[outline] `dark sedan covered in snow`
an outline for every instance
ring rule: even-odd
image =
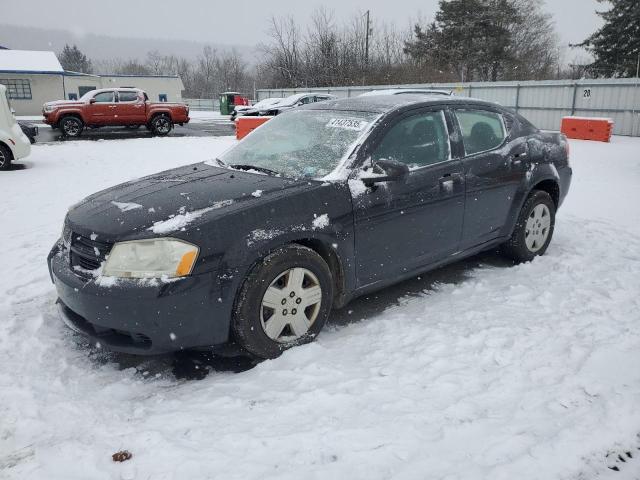
[[[518,114],[491,103],[465,98],[438,96],[389,95],[326,101],[291,110],[260,127],[217,159],[167,171],[96,193],[68,210],[62,234],[47,259],[64,321],[73,329],[111,350],[145,354],[236,344],[258,358],[276,357],[285,349],[311,340],[321,331],[332,309],[344,306],[354,297],[497,246],[516,261],[529,261],[545,252],[552,238],[556,213],[567,193],[571,179],[567,141],[561,134],[543,133]]]

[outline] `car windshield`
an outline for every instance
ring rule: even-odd
[[[265,170],[270,170],[288,177],[297,178],[301,177],[316,178],[322,177],[332,172],[343,158],[350,153],[352,146],[379,114],[368,112],[296,109],[273,118],[250,134],[242,141],[223,154],[220,159],[226,164],[232,166],[254,167]]]

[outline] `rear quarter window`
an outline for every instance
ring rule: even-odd
[[[504,120],[501,114],[494,112],[482,110],[457,110],[456,115],[463,137],[463,141],[466,155],[471,155],[494,149],[501,145],[506,137],[506,133]]]

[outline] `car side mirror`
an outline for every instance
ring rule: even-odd
[[[378,174],[372,172],[372,173],[367,176],[361,178],[366,187],[370,187],[378,183],[394,181],[404,181],[409,174],[409,169],[407,165],[398,161],[390,159],[381,159],[374,163],[374,168],[382,172]]]
[[[96,99],[95,98],[91,98],[89,101],[90,104],[92,104],[96,103]]]

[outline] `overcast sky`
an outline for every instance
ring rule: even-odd
[[[80,2],[63,3],[46,0],[2,0],[2,13],[0,23],[43,28],[69,30],[78,34],[93,33],[124,37],[152,37],[177,38],[204,42],[253,45],[265,39],[266,21],[272,14],[277,16],[291,14],[303,25],[314,8],[322,5],[335,12],[336,20],[369,9],[375,26],[375,21],[393,21],[400,27],[408,26],[420,15],[426,19],[432,19],[439,0],[325,0],[321,2],[294,0],[235,0],[226,2],[213,0],[149,1],[111,0],[96,7],[97,2]],[[596,0],[547,0],[544,9],[553,13],[562,44],[581,42],[600,25],[599,17],[595,15],[596,8],[603,9],[604,5],[599,5]]]

